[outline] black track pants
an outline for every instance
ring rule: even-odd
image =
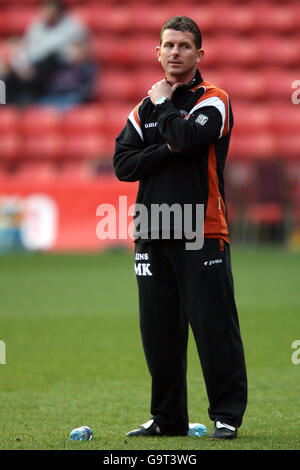
[[[247,401],[247,382],[245,362],[234,295],[229,246],[217,239],[206,239],[202,250],[186,250],[184,241],[154,241],[150,243],[135,243],[135,269],[139,291],[140,325],[143,346],[152,381],[151,413],[164,434],[186,434],[188,427],[187,392],[186,378],[187,360],[188,324],[190,324],[194,335],[205,381],[209,402],[208,416],[214,421],[219,420],[237,427],[241,425]]]

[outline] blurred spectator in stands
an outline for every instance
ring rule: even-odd
[[[56,68],[65,60],[68,55],[68,49],[71,43],[87,37],[88,33],[85,27],[75,18],[67,12],[63,0],[45,0],[41,8],[41,13],[25,33],[24,38],[19,43],[15,42],[14,52],[8,64],[2,64],[1,74],[0,78],[6,82],[7,100],[8,104],[26,105],[31,103],[38,99],[43,95],[45,83],[49,76],[56,72]]]
[[[69,45],[63,60],[58,60],[56,66],[56,70],[45,83],[45,88],[42,98],[36,102],[43,105],[53,105],[62,109],[67,109],[75,105],[91,101],[93,96],[95,72],[96,72],[95,65],[91,59],[88,39],[84,38],[72,41]]]

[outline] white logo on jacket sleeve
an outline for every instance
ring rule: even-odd
[[[197,117],[195,122],[201,125],[202,126],[204,126],[208,120],[209,119],[206,115],[202,114],[199,114],[198,117]]]

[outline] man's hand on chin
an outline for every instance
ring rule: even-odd
[[[152,103],[155,105],[158,98],[163,97],[167,97],[165,98],[171,99],[174,92],[178,87],[182,85],[181,83],[176,83],[172,85],[169,85],[166,79],[164,79],[154,84],[150,90],[149,89],[148,94],[150,98]]]

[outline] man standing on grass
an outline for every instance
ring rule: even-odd
[[[169,217],[168,238],[166,234],[165,217],[156,224],[143,224],[135,213],[140,229],[135,238],[135,268],[139,292],[140,324],[143,347],[152,379],[151,420],[130,432],[126,436],[192,435],[195,427],[189,424],[187,404],[187,358],[188,328],[190,323],[194,335],[205,381],[209,402],[208,416],[215,423],[210,438],[231,439],[237,437],[237,428],[241,425],[247,402],[247,384],[246,369],[233,288],[223,175],[233,121],[231,106],[227,93],[204,80],[197,67],[204,54],[200,30],[192,18],[175,16],[163,25],[156,53],[165,73],[165,78],[152,86],[147,96],[132,110],[125,127],[116,140],[114,167],[117,177],[123,181],[140,181],[136,208],[145,207],[145,213],[150,214],[154,205],[164,205],[170,208],[191,209],[181,220],[183,225],[178,228],[178,217]],[[198,243],[201,237],[197,222],[201,204],[204,209],[204,243]],[[187,221],[195,237],[192,247],[190,234],[185,231]]]

